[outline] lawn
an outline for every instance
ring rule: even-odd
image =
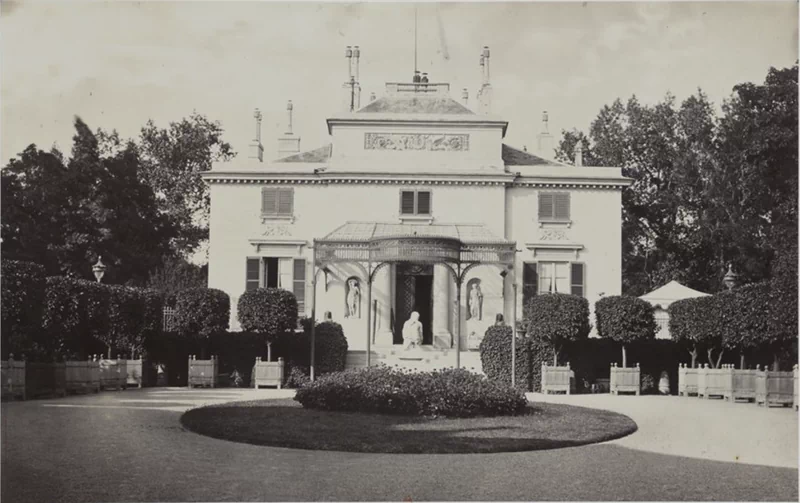
[[[248,444],[318,450],[382,453],[425,453],[430,454],[511,452],[560,448],[603,442],[633,433],[638,427],[629,417],[614,412],[557,404],[540,403],[529,405],[525,414],[514,416],[451,419],[325,411],[306,409],[292,399],[239,402],[203,407],[188,411],[181,418],[182,425],[188,430],[215,438]]]

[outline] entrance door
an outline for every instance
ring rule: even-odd
[[[398,344],[403,344],[402,331],[403,326],[413,311],[418,312],[423,326],[423,344],[432,344],[432,308],[433,300],[432,296],[433,276],[433,266],[418,266],[410,264],[398,264],[396,280],[396,312],[394,338],[393,343]]]

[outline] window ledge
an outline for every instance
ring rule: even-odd
[[[541,228],[571,228],[572,220],[539,220],[537,225]]]
[[[432,215],[400,215],[399,219],[401,223],[415,223],[424,222],[432,225],[434,219]]]
[[[261,214],[261,223],[276,222],[282,222],[293,223],[295,219],[294,215],[269,215]]]

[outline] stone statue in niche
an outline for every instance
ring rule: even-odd
[[[419,320],[419,312],[412,312],[408,320],[404,323],[402,333],[405,350],[409,350],[413,346],[416,348],[421,345],[423,336],[423,328],[421,323]]]
[[[346,310],[345,317],[350,318],[356,318],[360,317],[359,309],[360,305],[360,288],[358,279],[354,278],[349,278],[346,283]]]
[[[468,283],[468,306],[467,319],[482,320],[482,304],[483,296],[480,287],[480,280],[474,279]]]

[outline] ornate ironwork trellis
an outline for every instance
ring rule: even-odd
[[[358,268],[367,286],[367,367],[371,362],[371,345],[373,337],[371,321],[372,309],[372,284],[377,272],[385,266],[398,263],[429,264],[443,264],[452,276],[456,287],[457,302],[456,333],[450,345],[456,349],[456,365],[460,368],[461,298],[461,288],[468,271],[479,265],[498,265],[508,269],[513,268],[517,243],[505,240],[483,240],[472,242],[449,236],[416,235],[416,231],[403,236],[402,232],[397,235],[352,239],[315,239],[313,243],[312,320],[315,316],[317,275],[319,271],[329,271],[329,266],[342,263],[352,264]],[[311,368],[312,380],[314,375],[314,344],[312,341]],[[408,225],[409,230],[418,226]],[[312,340],[315,335],[312,327]]]

